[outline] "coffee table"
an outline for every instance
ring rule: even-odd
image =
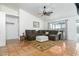
[[[36,36],[36,40],[40,42],[48,41],[48,36],[42,35],[38,35],[40,36]]]

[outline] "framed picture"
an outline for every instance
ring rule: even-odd
[[[33,21],[33,28],[39,28],[40,27],[39,24],[40,26],[39,22]]]

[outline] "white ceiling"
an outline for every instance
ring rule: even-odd
[[[13,8],[17,10],[17,9],[21,8],[35,16],[40,17],[44,18],[43,17],[42,15],[41,17],[42,10],[43,12],[43,8],[45,5],[47,9],[51,9],[49,10],[54,12],[54,7],[58,4],[52,3],[5,3],[2,5],[7,5],[9,7]]]
[[[10,6],[7,6],[17,9],[21,8],[28,12],[31,14],[37,17],[39,17],[39,18],[46,18],[41,16],[41,14],[40,14],[43,9],[43,7],[46,6],[48,10],[48,8],[51,9],[51,11],[53,11],[52,15],[56,17],[59,15],[64,13],[68,13],[68,11],[69,11],[69,13],[73,11],[74,8],[73,8],[72,4],[73,5],[72,3],[4,3],[4,5]],[[48,17],[46,16],[48,18],[49,16]],[[70,10],[70,11],[69,10]],[[65,11],[66,11],[66,12]]]

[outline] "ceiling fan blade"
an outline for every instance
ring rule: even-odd
[[[52,11],[48,11],[50,12],[46,12],[49,13],[54,13]]]
[[[48,14],[52,14],[54,12],[47,12]]]
[[[46,15],[49,16],[54,12],[47,12]]]

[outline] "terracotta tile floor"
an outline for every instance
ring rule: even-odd
[[[44,51],[41,51],[33,47],[29,44],[28,45],[27,41],[11,40],[9,41],[7,41],[7,43],[6,47],[0,47],[0,56],[74,56],[79,55],[79,46],[78,42],[77,44],[73,41],[63,41],[63,43],[58,45],[56,45]]]

